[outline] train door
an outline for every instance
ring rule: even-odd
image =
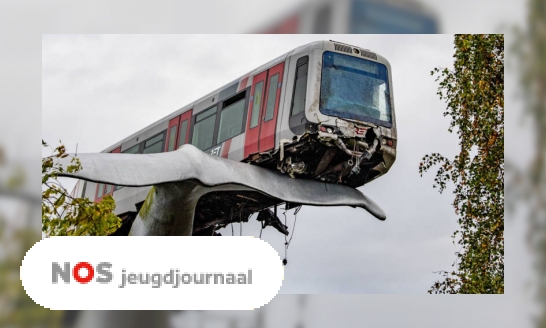
[[[267,70],[254,76],[251,89],[251,95],[248,110],[244,152],[244,156],[245,158],[254,153],[259,152],[259,142],[261,119],[264,95],[266,88]]]
[[[192,115],[192,110],[189,110],[181,115],[180,118],[180,126],[178,130],[178,134],[177,149],[181,146],[187,143],[188,143],[189,137],[190,127],[190,123]]]
[[[165,152],[169,152],[174,150],[177,149],[178,132],[178,128],[180,119],[180,116],[177,116],[169,121],[169,125],[168,126],[166,139],[167,141],[165,147]]]
[[[270,150],[275,147],[275,135],[276,125],[279,107],[281,86],[282,86],[282,80],[284,65],[284,63],[281,63],[268,70],[268,74],[267,91],[265,95],[264,110],[263,110],[259,141],[259,151],[262,152]]]
[[[172,151],[178,149],[182,145],[187,143],[189,135],[189,123],[191,116],[192,110],[190,110],[177,117],[170,120],[167,131],[167,141],[165,147],[166,152]]]
[[[254,153],[266,151],[275,148],[275,131],[280,99],[280,93],[282,82],[282,76],[285,63],[281,63],[265,71],[254,76],[251,89],[251,97],[247,117],[248,117],[246,130],[244,158]]]

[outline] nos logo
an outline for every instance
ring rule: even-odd
[[[65,262],[62,268],[58,262],[52,262],[52,283],[57,284],[59,276],[65,283],[70,283],[71,275],[74,279],[74,280],[81,284],[87,284],[95,277],[95,273],[97,273],[96,283],[108,283],[112,281],[113,275],[110,271],[112,264],[108,262],[101,262],[94,268],[89,262],[78,262],[70,271],[70,262]]]

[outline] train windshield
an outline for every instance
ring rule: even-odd
[[[367,0],[353,0],[351,5],[350,16],[350,33],[359,34],[404,34],[408,33],[417,34],[421,34],[438,33],[438,25],[435,17],[420,6],[413,5],[403,6],[402,3],[385,1]]]
[[[384,125],[391,127],[392,123],[388,76],[386,65],[375,62],[338,53],[330,52],[324,52],[323,57],[320,102],[320,111],[326,115],[335,116]]]

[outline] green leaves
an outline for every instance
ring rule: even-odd
[[[58,181],[59,173],[64,172],[75,173],[82,169],[79,159],[72,157],[69,165],[65,168],[60,165],[56,159],[69,157],[64,146],[61,145],[53,150],[53,155],[42,159],[42,231],[48,236],[58,235],[65,236],[71,235],[78,236],[96,236],[109,235],[116,231],[121,225],[121,219],[114,214],[116,205],[114,199],[110,196],[105,196],[100,203],[95,203],[86,198],[74,198],[67,191]],[[42,140],[42,146],[47,147],[49,145]]]
[[[433,186],[442,192],[452,184],[455,197],[453,204],[460,227],[454,234],[454,239],[462,248],[454,263],[452,272],[442,271],[443,280],[435,283],[428,293],[504,293],[504,78],[504,35],[455,35],[454,70],[434,68],[430,75],[436,75],[439,83],[438,94],[441,99],[446,101],[447,105],[444,115],[451,117],[449,132],[457,131],[460,148],[460,153],[451,160],[437,153],[424,156],[419,166],[419,172],[421,176],[433,167],[438,167]]]
[[[546,192],[545,194],[546,178],[545,161],[546,155],[546,106],[545,78],[546,74],[546,27],[544,23],[546,19],[546,3],[542,0],[529,0],[528,5],[528,14],[525,26],[515,28],[515,41],[511,45],[513,62],[515,70],[519,76],[519,93],[524,104],[525,118],[529,126],[524,126],[534,133],[527,143],[520,146],[529,148],[531,157],[527,160],[516,157],[519,165],[510,164],[508,186],[506,190],[509,194],[507,202],[509,209],[515,212],[518,207],[522,206],[527,220],[528,230],[527,241],[532,254],[534,271],[533,288],[531,293],[537,302],[536,316],[534,321],[536,327],[546,327],[546,262]]]

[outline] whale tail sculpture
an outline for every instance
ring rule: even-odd
[[[294,179],[274,171],[248,164],[209,155],[190,145],[183,145],[178,151],[155,154],[119,154],[101,153],[77,154],[84,169],[75,173],[64,172],[62,176],[75,178],[93,182],[132,187],[152,186],[132,224],[129,235],[214,235],[217,230],[233,222],[246,222],[251,214],[261,212],[259,218],[262,224],[271,225],[284,234],[289,233],[272,213],[262,211],[282,203],[319,206],[349,206],[362,208],[380,220],[385,220],[386,216],[381,208],[358,190],[347,186],[324,183],[312,180]],[[68,161],[69,157],[61,160]]]

